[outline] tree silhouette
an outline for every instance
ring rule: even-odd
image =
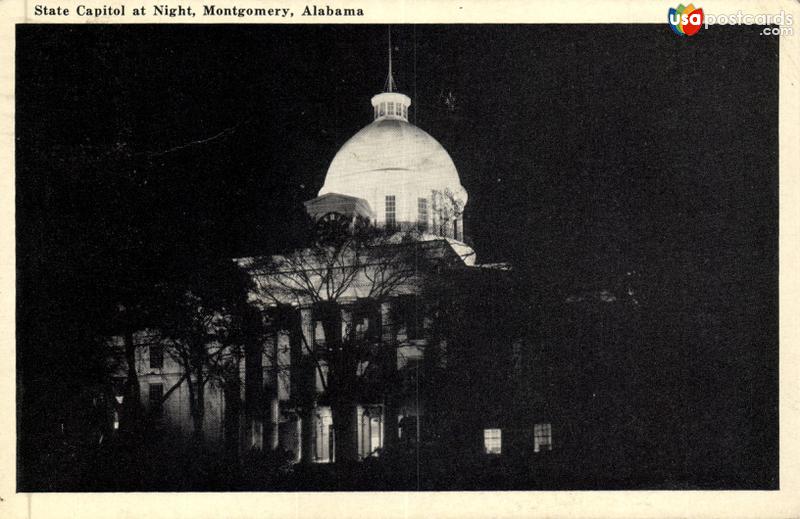
[[[302,323],[297,319],[282,322],[281,327],[291,322],[303,356],[299,360],[316,372],[321,386],[321,395],[331,405],[336,442],[336,460],[349,461],[358,460],[358,445],[355,427],[356,405],[376,377],[389,376],[396,363],[396,344],[380,331],[391,324],[381,312],[381,305],[397,295],[415,293],[427,278],[448,264],[457,264],[460,260],[444,240],[420,241],[417,231],[391,232],[373,227],[355,217],[343,230],[340,220],[322,218],[316,228],[315,238],[310,246],[281,255],[240,260],[241,264],[254,276],[253,297],[265,311],[269,308],[307,309],[323,333],[317,338],[313,330],[298,330]],[[305,403],[303,411],[309,420],[316,394]],[[331,223],[340,232],[329,232]],[[308,455],[309,446],[303,445],[303,451]]]
[[[166,302],[162,308],[162,315],[157,328],[167,353],[182,369],[183,375],[179,381],[187,384],[195,440],[202,441],[204,436],[205,392],[207,384],[214,383],[223,387],[238,384],[240,363],[244,355],[243,345],[249,340],[249,334],[259,334],[259,327],[247,303],[249,279],[236,265],[226,261],[218,261],[206,266],[185,281],[174,286],[162,286]]]

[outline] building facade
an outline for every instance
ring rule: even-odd
[[[317,240],[306,248],[268,257],[247,257],[234,260],[253,280],[250,302],[263,314],[268,333],[256,343],[243,345],[233,360],[240,384],[207,383],[203,407],[205,438],[212,442],[235,444],[242,450],[283,450],[296,462],[320,463],[376,457],[426,439],[447,443],[446,431],[456,426],[462,449],[487,456],[503,455],[512,444],[518,452],[542,452],[552,450],[552,425],[534,411],[524,365],[527,350],[513,326],[477,327],[479,321],[497,310],[475,304],[460,330],[473,330],[459,347],[445,331],[431,293],[457,282],[478,292],[482,284],[502,300],[501,288],[507,265],[480,266],[464,235],[463,214],[468,198],[450,154],[430,135],[409,122],[410,97],[395,91],[391,71],[386,90],[371,98],[373,121],[350,138],[333,158],[318,197],[304,204],[316,227]],[[186,378],[156,332],[137,333],[136,369],[140,380],[142,402],[158,425],[176,434],[189,434],[193,428]],[[461,292],[462,300],[487,298],[487,290],[480,293]],[[508,395],[505,404],[491,393]],[[463,405],[447,404],[459,397]]]

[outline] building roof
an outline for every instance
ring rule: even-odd
[[[361,216],[371,220],[375,218],[374,212],[367,202],[361,198],[335,193],[329,193],[305,202],[304,203],[307,212],[312,218],[317,219],[327,214],[332,212],[350,216]]]
[[[432,191],[451,192],[465,203],[468,195],[461,185],[457,170],[450,156],[437,140],[421,129],[400,118],[379,118],[357,133],[344,144],[334,158],[328,170],[324,184],[318,195],[342,193],[366,199],[374,209],[380,206],[377,199],[388,193],[410,191],[428,194]]]

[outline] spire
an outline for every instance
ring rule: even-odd
[[[402,120],[407,122],[409,109],[411,105],[411,99],[406,95],[399,92],[393,76],[393,66],[391,36],[391,27],[389,27],[388,69],[388,73],[384,87],[382,92],[372,97],[371,102],[373,108],[375,120],[394,119]]]
[[[389,26],[388,31],[388,73],[385,85],[384,86],[384,92],[393,92],[397,91],[397,87],[394,79],[392,70],[393,66],[392,53],[391,30],[391,26]]]

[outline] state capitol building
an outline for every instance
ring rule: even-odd
[[[501,456],[510,452],[534,454],[553,450],[555,431],[527,378],[532,372],[521,331],[511,323],[492,329],[484,324],[490,316],[509,284],[507,264],[480,265],[465,236],[463,213],[469,200],[451,156],[436,139],[409,121],[413,99],[397,90],[390,66],[384,90],[371,98],[372,121],[344,143],[333,158],[317,197],[304,203],[306,211],[316,229],[317,242],[307,248],[268,257],[247,257],[234,260],[252,279],[251,301],[263,314],[270,330],[258,344],[247,344],[237,362],[240,384],[233,390],[210,381],[204,388],[203,410],[192,409],[191,400],[196,397],[157,331],[148,330],[137,334],[137,366],[142,402],[157,427],[169,434],[190,436],[195,418],[201,416],[207,442],[235,444],[243,451],[281,450],[296,464],[362,460],[392,452],[412,452],[426,442],[436,449],[457,446],[457,456]],[[463,302],[478,297],[458,317],[444,317],[452,303],[430,296],[453,288]],[[511,404],[502,407],[490,392],[505,392]],[[454,343],[458,334],[472,334],[459,345]],[[447,392],[455,386],[458,396]]]

